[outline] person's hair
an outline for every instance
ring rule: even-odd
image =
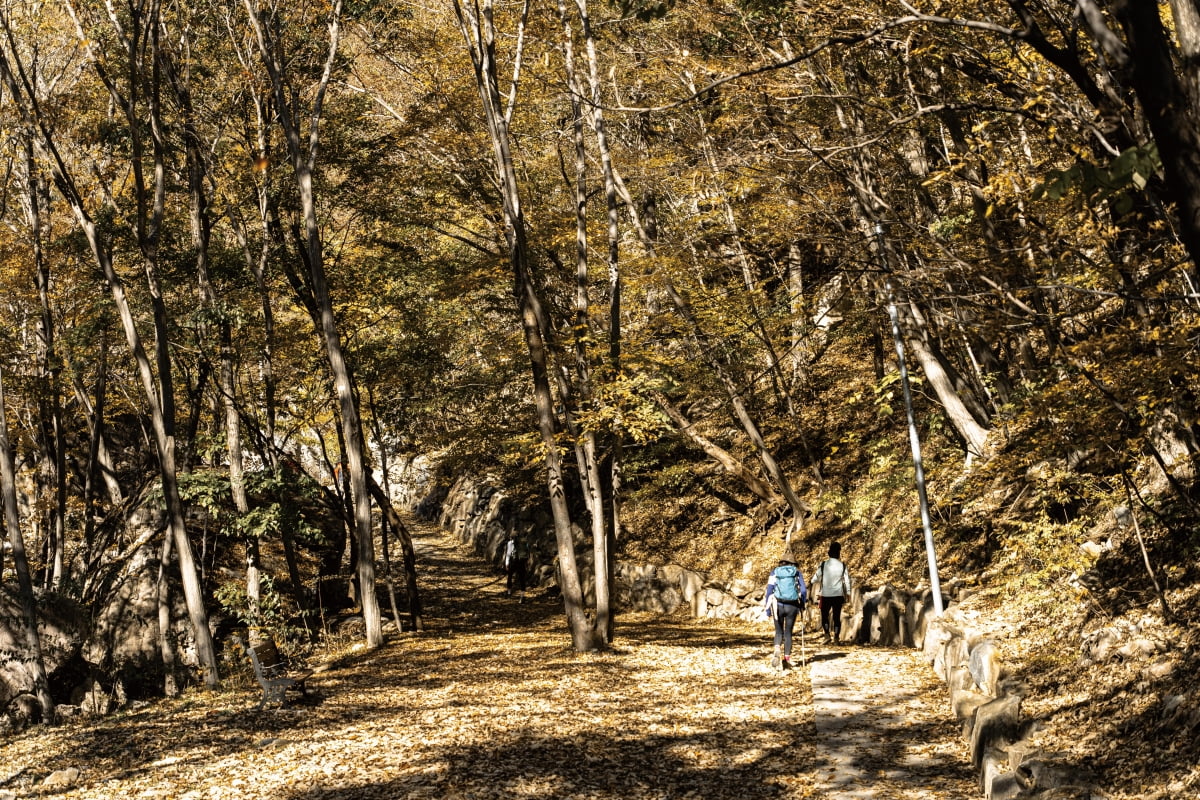
[[[840,558],[841,547],[840,542],[836,541],[830,544],[828,553],[829,557],[834,558]]]

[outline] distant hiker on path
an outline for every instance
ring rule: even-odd
[[[810,581],[814,586],[820,583],[820,598],[819,603],[824,641],[829,644],[832,627],[832,642],[840,641],[841,625],[841,612],[850,592],[851,580],[845,565],[840,559],[841,547],[840,543],[836,541],[830,544],[828,552],[829,557],[817,568]]]
[[[772,572],[768,580],[764,602],[767,613],[774,621],[774,651],[771,663],[772,668],[786,670],[791,669],[791,654],[793,643],[793,632],[796,620],[807,598],[807,591],[802,574],[788,553]]]
[[[514,594],[514,585],[517,592],[524,593],[526,581],[526,558],[528,554],[527,549],[522,542],[518,541],[515,534],[510,532],[504,546],[503,557],[503,562],[506,575],[506,594],[510,596]]]

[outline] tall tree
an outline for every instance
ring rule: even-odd
[[[530,362],[538,427],[541,438],[557,546],[558,573],[568,625],[575,649],[582,652],[605,646],[604,636],[597,637],[586,616],[573,539],[571,517],[565,493],[563,466],[558,450],[548,337],[552,330],[542,299],[538,295],[531,273],[531,256],[510,131],[513,105],[516,99],[523,39],[519,36],[508,103],[504,101],[497,62],[497,38],[493,3],[489,0],[477,7],[456,1],[453,8],[473,66],[476,88],[482,103],[484,121],[492,149],[494,180],[500,196],[509,261],[513,273],[514,291]],[[527,2],[522,8],[522,27],[529,7]]]
[[[43,722],[53,722],[55,705],[49,691],[45,666],[37,624],[37,607],[33,584],[20,523],[13,454],[8,435],[7,406],[4,393],[2,370],[0,370],[0,492],[2,496],[7,537],[11,548],[14,566],[18,581],[18,595],[22,612],[22,628],[34,684],[32,688],[41,708]]]
[[[324,23],[329,37],[326,58],[312,89],[312,105],[306,110],[299,105],[299,94],[289,81],[299,78],[287,69],[283,7],[263,7],[254,0],[242,2],[272,91],[276,123],[280,126],[299,198],[304,234],[304,252],[338,404],[353,500],[357,535],[359,598],[364,618],[366,644],[372,648],[382,644],[382,625],[375,584],[375,558],[371,519],[371,503],[366,472],[364,431],[330,293],[314,189],[314,177],[320,146],[320,128],[326,94],[335,69],[341,32],[342,2],[334,0]],[[302,127],[307,116],[307,131]]]
[[[140,68],[155,61],[158,30],[157,21],[149,27],[149,43],[141,38],[141,27],[148,19],[138,17],[131,38],[124,39],[132,81],[126,94],[110,77],[96,42],[82,34],[83,26],[75,7],[67,5],[82,41],[88,42],[88,57],[131,127],[133,146],[130,163],[135,179],[138,227],[147,282],[154,301],[158,374],[147,355],[122,280],[113,263],[111,244],[94,218],[43,112],[40,95],[21,56],[13,19],[7,11],[0,12],[4,43],[0,50],[0,77],[43,158],[48,162],[56,188],[67,203],[89,245],[93,259],[105,277],[140,376],[154,434],[161,483],[171,535],[174,541],[185,597],[203,679],[208,687],[215,687],[219,681],[218,664],[193,551],[188,535],[177,481],[174,406],[168,349],[166,310],[161,300],[155,263],[156,231],[151,228],[161,223],[166,178],[161,137],[155,134],[152,157],[156,178],[153,199],[144,181],[141,105],[143,87],[137,81],[150,79]],[[151,107],[158,101],[151,81]],[[114,17],[113,22],[120,38],[122,27]],[[151,126],[161,121],[153,112]]]

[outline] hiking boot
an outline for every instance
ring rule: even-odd
[[[789,656],[785,656],[782,660],[782,665],[781,669],[784,671],[792,670],[792,664]]]
[[[781,659],[779,654],[775,653],[772,657],[770,664],[772,669],[779,669],[780,667]]]

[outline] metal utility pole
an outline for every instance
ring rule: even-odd
[[[915,421],[910,384],[906,365],[905,350],[900,328],[889,264],[885,247],[882,224],[876,223],[874,228],[880,257],[885,272],[888,309],[899,366],[903,396],[907,416],[908,430],[926,549],[933,603],[935,615],[940,616],[944,612],[930,517],[919,437]]]

